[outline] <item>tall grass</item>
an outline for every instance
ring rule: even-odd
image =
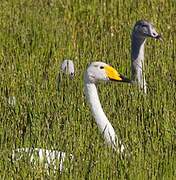
[[[23,161],[16,164],[12,163],[10,156],[13,149],[23,147],[36,147],[59,150],[74,154],[75,158],[72,165],[66,162],[66,169],[64,173],[51,174],[49,178],[78,179],[173,179],[176,174],[176,67],[176,2],[172,0],[134,1],[130,0],[122,1],[87,1],[79,0],[75,1],[49,0],[45,1],[23,0],[8,0],[0,2],[0,82],[1,92],[0,96],[1,142],[1,162],[0,166],[1,179],[17,179],[48,178],[46,173],[41,167],[35,169],[27,162]],[[130,152],[130,156],[122,157],[106,147],[87,105],[83,91],[83,73],[88,63],[99,60],[110,63],[125,75],[130,76],[130,36],[133,25],[138,19],[146,19],[153,22],[158,32],[162,34],[164,42],[160,42],[148,39],[146,44],[145,55],[146,77],[148,85],[148,93],[144,96],[135,86],[111,83],[98,85],[99,95],[105,111],[110,121],[113,125],[119,137],[125,142]],[[73,59],[75,63],[76,73],[74,81],[62,76],[57,88],[56,78],[59,72],[61,61],[66,58]],[[8,98],[15,96],[16,104],[9,104]]]

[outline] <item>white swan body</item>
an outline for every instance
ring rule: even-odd
[[[141,90],[142,88],[145,94],[147,91],[147,85],[144,74],[144,47],[147,36],[155,39],[160,39],[161,41],[161,36],[158,34],[153,26],[150,22],[143,20],[139,20],[141,21],[137,21],[133,29],[132,35],[131,38],[132,42],[131,40],[131,79],[134,83],[136,80],[139,86]]]
[[[120,142],[117,137],[113,127],[112,126],[105,114],[102,108],[99,98],[95,83],[99,80],[106,81],[112,80],[114,81],[129,82],[131,81],[118,73],[115,69],[108,65],[104,63],[100,62],[94,62],[89,65],[84,77],[84,82],[85,94],[90,105],[91,111],[93,115],[101,133],[102,133],[105,140],[107,144],[111,146],[115,149],[119,148],[118,149],[121,153],[124,149],[124,147]],[[120,147],[117,146],[121,144]]]
[[[63,170],[65,158],[69,158],[71,160],[73,159],[73,155],[71,154],[69,154],[69,155],[64,152],[53,150],[44,149],[40,148],[20,148],[13,150],[12,155],[12,159],[15,163],[23,158],[25,158],[25,154],[28,158],[29,156],[30,163],[32,163],[35,165],[41,164],[47,170],[51,169],[55,172],[57,171],[62,172]]]

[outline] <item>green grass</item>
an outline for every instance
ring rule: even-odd
[[[34,169],[29,163],[24,161],[13,164],[9,159],[12,149],[23,147],[36,147],[61,150],[74,154],[75,158],[72,165],[66,163],[67,170],[61,174],[51,174],[50,179],[105,179],[173,179],[176,174],[176,64],[176,1],[172,0],[134,1],[130,0],[122,1],[87,1],[79,0],[75,1],[49,0],[45,1],[23,0],[9,0],[0,2],[0,111],[1,127],[0,131],[1,141],[0,179],[43,179],[48,178],[46,172],[39,168]],[[100,84],[98,88],[101,102],[106,113],[115,130],[129,148],[131,153],[130,157],[122,157],[106,147],[91,114],[83,93],[83,72],[91,61],[101,60],[110,64],[124,74],[130,77],[130,36],[133,25],[138,19],[146,19],[153,22],[158,32],[163,35],[164,43],[148,39],[146,44],[145,53],[146,78],[148,85],[148,92],[145,96],[134,86],[112,83]],[[63,76],[57,91],[56,80],[62,62],[66,58],[73,59],[76,67],[76,74],[73,81]],[[16,97],[16,106],[8,105],[8,99],[11,95]]]

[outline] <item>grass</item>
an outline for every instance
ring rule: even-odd
[[[89,1],[79,0],[75,1],[49,0],[45,1],[23,0],[9,0],[0,2],[0,79],[1,83],[0,108],[1,127],[0,131],[1,141],[1,151],[0,169],[1,179],[42,179],[49,178],[44,170],[40,167],[35,169],[26,160],[13,165],[9,158],[13,149],[23,147],[36,147],[61,150],[75,155],[75,160],[72,165],[66,162],[66,169],[64,173],[51,174],[49,179],[106,179],[174,179],[176,175],[176,124],[176,62],[176,4],[174,0],[166,1],[162,0],[146,1]],[[140,19],[147,19],[153,22],[156,28],[163,35],[164,43],[148,39],[146,44],[145,55],[146,77],[148,85],[148,94],[144,95],[138,91],[136,87],[125,84],[108,83],[99,85],[99,95],[105,111],[117,133],[129,147],[132,156],[123,158],[106,147],[93,119],[83,93],[83,73],[90,61],[101,60],[111,64],[124,74],[130,77],[130,36],[133,24]],[[76,67],[76,74],[74,80],[63,77],[57,90],[56,78],[60,69],[61,62],[66,58],[73,59]],[[10,105],[7,100],[15,95],[17,105]]]

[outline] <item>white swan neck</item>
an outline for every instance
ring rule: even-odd
[[[105,140],[107,143],[108,144],[114,147],[115,147],[116,143],[116,137],[114,129],[111,124],[108,120],[102,108],[98,95],[97,89],[94,83],[90,83],[88,82],[86,83],[85,84],[85,93],[88,101],[90,105],[91,110],[97,124],[101,132],[102,133],[103,133]]]

